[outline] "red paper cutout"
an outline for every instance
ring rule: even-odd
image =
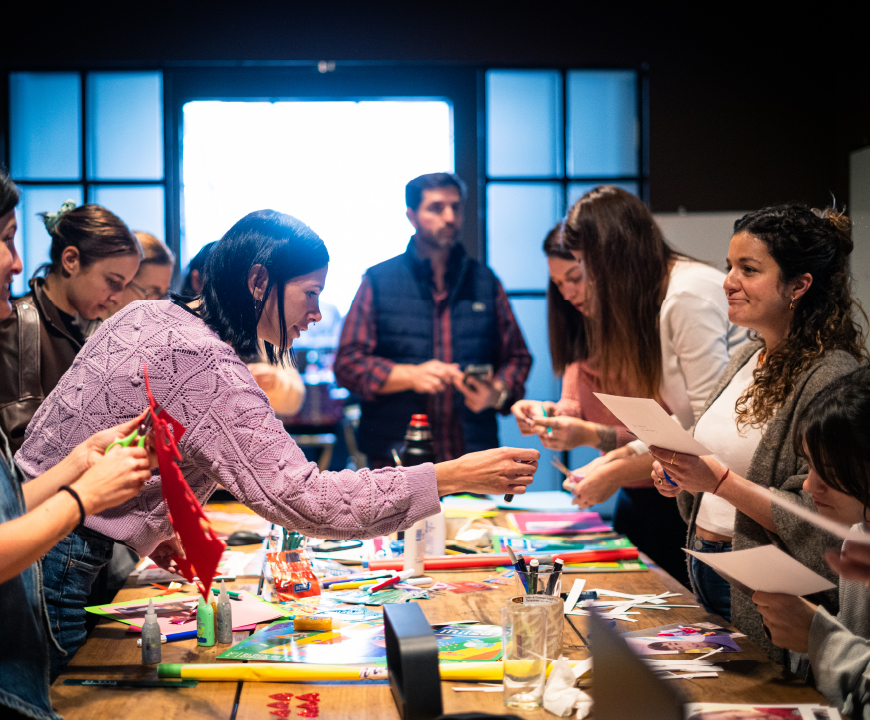
[[[273,711],[269,714],[276,716],[284,718],[286,718],[290,716],[291,712],[290,710],[275,710],[277,711]]]
[[[296,699],[308,702],[319,702],[319,693],[313,692],[302,695],[298,695]]]
[[[312,701],[296,706],[300,709],[318,710],[318,706],[317,701]]]
[[[267,707],[275,708],[280,709],[289,709],[289,703],[285,701],[276,702],[267,704]]]
[[[304,717],[315,718],[319,716],[319,711],[316,709],[300,708],[297,712],[298,715]]]
[[[272,699],[276,700],[289,701],[294,697],[294,693],[279,693],[268,696]]]
[[[185,431],[185,427],[171,417],[164,408],[156,415],[157,404],[150,390],[147,367],[144,367],[144,376],[147,395],[152,413],[154,438],[162,484],[162,492],[178,542],[184,556],[174,555],[173,558],[181,573],[190,583],[194,583],[194,575],[199,577],[199,589],[206,602],[210,601],[209,591],[222,554],[226,546],[214,533],[202,508],[183,476],[177,464],[182,458],[176,446],[176,440],[180,439]]]

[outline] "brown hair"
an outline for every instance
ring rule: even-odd
[[[582,314],[569,302],[564,297],[554,282],[550,278],[547,289],[548,325],[549,346],[553,370],[557,376],[563,375],[567,366],[572,363],[586,358],[588,353],[585,327]],[[543,250],[546,256],[576,262],[575,257],[563,244],[563,223],[561,221],[548,232],[543,244]]]
[[[141,246],[143,251],[143,257],[141,261],[140,266],[148,264],[160,266],[174,266],[175,257],[170,248],[153,235],[149,233],[141,231],[135,231],[134,234]]]
[[[103,258],[133,254],[141,259],[143,255],[142,249],[138,241],[119,217],[101,206],[88,204],[63,212],[59,218],[42,212],[48,231],[51,237],[50,262],[37,269],[36,274],[45,273],[65,274],[61,259],[64,250],[69,246],[78,249],[81,267],[86,267]]]
[[[766,360],[753,374],[753,383],[739,398],[736,405],[738,427],[760,427],[767,423],[794,388],[796,380],[828,351],[843,350],[859,360],[868,358],[862,328],[855,320],[853,308],[866,317],[851,293],[849,256],[852,252],[851,221],[844,213],[832,208],[821,211],[794,204],[762,208],[735,221],[734,234],[745,232],[762,241],[778,266],[780,283],[788,283],[809,272],[813,280],[806,293],[795,301],[787,338],[773,348],[767,348]]]
[[[585,335],[588,343],[587,355],[594,357],[601,372],[602,391],[614,393],[630,392],[638,396],[659,399],[659,387],[662,375],[659,312],[669,281],[669,263],[677,254],[665,241],[647,206],[637,197],[616,186],[598,186],[583,195],[570,210],[565,220],[564,244],[568,249],[582,252],[588,279],[594,294],[595,316],[584,318]]]

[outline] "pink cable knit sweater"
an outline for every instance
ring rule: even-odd
[[[268,520],[314,537],[343,539],[379,536],[404,528],[440,511],[434,467],[430,464],[404,469],[317,472],[275,417],[267,399],[235,352],[197,317],[168,301],[133,302],[111,318],[87,341],[71,367],[38,410],[27,430],[25,442],[15,457],[24,471],[32,478],[48,470],[91,434],[135,417],[147,406],[142,368],[147,365],[152,393],[187,430],[178,446],[184,458],[179,466],[198,500],[204,504],[219,482],[249,507]],[[161,492],[159,475],[155,474],[135,499],[88,519],[86,526],[126,544],[144,557],[172,534]]]

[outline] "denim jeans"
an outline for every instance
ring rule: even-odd
[[[113,540],[80,526],[49,551],[43,559],[44,591],[50,626],[57,641],[66,652],[65,656],[55,648],[51,648],[51,680],[52,683],[86,640],[86,606],[93,583],[102,568],[112,558]]]
[[[731,611],[731,585],[709,566],[696,558],[690,556],[690,574],[697,598],[708,612],[717,614],[730,623]],[[690,548],[699,553],[714,553],[729,552],[733,549],[731,542],[713,542],[694,536]]]

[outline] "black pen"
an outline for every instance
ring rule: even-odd
[[[552,596],[556,594],[555,592],[556,586],[562,571],[563,561],[561,558],[555,558],[552,570],[549,578],[546,590],[546,594]]]
[[[537,595],[537,575],[539,566],[539,562],[536,558],[531,560],[529,574],[529,593],[533,595]]]

